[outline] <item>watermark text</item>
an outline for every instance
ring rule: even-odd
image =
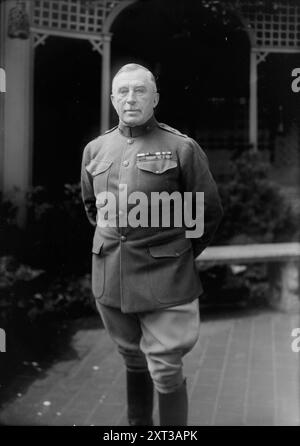
[[[129,226],[133,228],[142,227],[184,227],[190,230],[185,230],[186,238],[198,238],[202,236],[204,232],[204,192],[184,192],[183,194],[177,191],[170,193],[165,191],[161,192],[150,192],[150,201],[148,195],[141,191],[137,191],[127,194],[127,184],[120,184],[118,200],[113,192],[105,191],[98,194],[96,198],[97,214],[97,225],[102,228],[105,227],[125,227]]]
[[[6,91],[6,74],[4,69],[2,68],[0,68],[0,93],[5,93]]]
[[[1,353],[6,352],[6,334],[4,329],[0,328],[0,351]]]
[[[292,71],[292,77],[296,77],[295,78],[292,82],[291,86],[292,90],[294,93],[298,93],[300,90],[300,68],[294,68]]]
[[[300,351],[300,328],[294,328],[291,333],[291,336],[295,338],[292,342],[291,347],[292,351],[296,353],[299,353]]]

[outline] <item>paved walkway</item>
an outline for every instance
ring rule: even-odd
[[[299,315],[262,310],[257,310],[219,316],[203,317],[200,340],[185,360],[185,372],[188,379],[188,390],[190,398],[189,424],[197,426],[208,425],[300,425],[299,393],[299,367],[300,353],[293,352],[291,348],[292,337],[291,332],[293,328],[300,327]],[[72,354],[59,360],[46,369],[35,363],[24,363],[24,369],[35,369],[35,379],[32,379],[32,373],[23,373],[11,384],[9,389],[1,388],[3,396],[8,390],[15,395],[0,407],[0,424],[9,425],[97,425],[126,426],[124,371],[121,360],[113,345],[104,330],[97,328],[80,328],[71,340]],[[157,400],[154,419],[158,426]]]

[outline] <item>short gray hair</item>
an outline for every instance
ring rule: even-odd
[[[153,74],[150,70],[143,66],[139,64],[134,63],[130,63],[121,67],[118,71],[113,78],[112,83],[112,91],[113,89],[114,82],[117,76],[123,72],[128,72],[140,70],[143,70],[148,73],[149,77],[149,79],[154,85],[154,90],[157,91],[157,87],[155,78]]]

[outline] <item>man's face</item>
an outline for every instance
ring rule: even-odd
[[[127,125],[132,127],[143,124],[151,117],[159,99],[159,95],[155,90],[155,84],[150,80],[149,75],[145,70],[139,69],[135,71],[125,72],[120,73],[114,80],[111,98],[113,105],[119,117],[120,121]]]

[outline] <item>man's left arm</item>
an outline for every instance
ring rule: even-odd
[[[217,187],[210,171],[207,156],[198,144],[193,139],[188,138],[180,160],[183,189],[184,192],[192,192],[193,196],[193,204],[195,209],[196,201],[196,192],[204,192],[204,231],[201,237],[195,238],[191,238],[195,258],[210,244],[223,216],[223,209]]]

